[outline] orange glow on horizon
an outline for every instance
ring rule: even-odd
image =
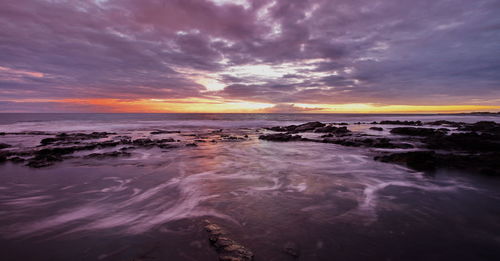
[[[97,98],[93,99],[61,99],[57,100],[37,99],[16,100],[11,102],[27,103],[34,102],[50,102],[60,104],[70,109],[76,105],[83,105],[88,107],[91,112],[130,113],[404,113],[412,114],[419,113],[455,113],[485,111],[496,112],[500,111],[500,106],[490,105],[376,105],[367,103],[351,104],[286,104],[294,110],[288,111],[282,111],[276,110],[275,104],[253,102],[238,100],[231,100],[200,98],[174,99],[130,99]]]

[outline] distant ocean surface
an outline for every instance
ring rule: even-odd
[[[475,122],[483,120],[500,122],[500,115],[439,114],[240,114],[188,113],[75,113],[0,113],[0,131],[29,131],[33,130],[46,131],[72,131],[125,129],[147,127],[212,127],[221,128],[244,127],[264,127],[278,125],[296,124],[310,121],[333,122],[345,122],[349,123],[378,121],[383,120],[418,120],[425,121],[444,120],[470,122]]]

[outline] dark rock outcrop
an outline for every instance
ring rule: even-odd
[[[426,121],[425,125],[442,126],[441,125],[452,127],[459,127],[465,124],[466,123],[460,122],[455,122],[444,120],[437,120],[439,121],[427,122]]]
[[[327,126],[323,126],[325,127],[320,127],[315,129],[314,132],[317,133],[324,133],[341,134],[350,133],[351,131],[346,128],[348,127],[343,127]]]
[[[388,155],[381,156],[377,156],[373,159],[380,161],[385,162],[397,163],[405,165],[410,168],[420,171],[433,170],[436,168],[436,161],[435,152],[431,151],[411,151],[413,152],[396,153]]]
[[[375,159],[383,162],[387,162],[401,164],[413,169],[420,171],[432,171],[438,168],[445,168],[471,172],[485,175],[496,176],[500,176],[500,153],[496,152],[477,154],[463,154],[441,153],[437,153],[433,151],[415,151],[413,152],[397,153],[375,157]]]
[[[162,134],[166,134],[181,133],[181,131],[175,131],[161,130],[158,130],[150,132],[150,134],[155,135]]]
[[[312,131],[317,128],[326,126],[324,125],[326,124],[319,122],[307,122],[309,123],[302,124],[297,126],[293,131],[298,132],[303,132]]]
[[[293,141],[298,141],[302,140],[302,137],[298,135],[284,134],[280,134],[282,133],[278,134],[271,134],[263,135],[259,136],[259,139],[263,140],[272,141],[284,142]]]
[[[393,134],[403,135],[414,136],[431,136],[439,134],[444,134],[444,131],[430,128],[426,128],[406,127],[396,127],[398,128],[393,128],[390,132]]]
[[[98,153],[94,153],[84,156],[85,159],[103,159],[113,157],[126,157],[131,156],[131,153],[124,151],[112,151],[114,152]]]
[[[421,126],[423,125],[421,121],[408,121],[390,120],[383,120],[385,121],[381,121],[377,124],[386,125],[404,125],[417,126]],[[377,123],[375,122],[374,122],[375,124]]]
[[[209,235],[209,240],[212,245],[216,250],[219,256],[219,261],[249,261],[253,260],[254,254],[250,250],[229,237],[225,231],[218,225],[207,220],[205,220],[205,228]]]
[[[6,148],[13,147],[11,145],[3,143],[0,143],[0,149],[4,149]]]
[[[485,133],[500,135],[500,124],[497,123],[492,121],[482,121],[472,124],[467,124],[457,129],[464,131],[480,132]]]
[[[319,122],[308,122],[308,123],[297,125],[284,126],[282,127],[280,126],[268,128],[270,130],[280,132],[295,132],[293,133],[312,131],[318,128],[326,126],[326,124]]]
[[[331,143],[351,147],[363,147],[382,148],[393,149],[397,148],[406,149],[413,148],[413,145],[406,143],[394,143],[390,140],[386,138],[379,138],[375,139],[371,138],[355,137],[357,138],[349,138],[325,139],[321,142],[327,143]]]
[[[86,140],[99,139],[106,138],[110,135],[116,133],[98,132],[93,132],[89,134],[83,133],[75,133],[71,134],[61,133],[56,135],[56,137],[42,139],[40,143],[44,146],[47,145],[59,142],[72,142]]]
[[[378,131],[382,131],[385,130],[381,127],[371,127],[368,129]]]
[[[500,151],[500,141],[498,137],[494,135],[488,134],[480,134],[473,132],[467,133],[454,133],[450,135],[438,136],[430,136],[423,140],[423,141],[429,149],[452,150],[464,151],[477,152],[483,152]]]
[[[127,144],[134,145],[140,147],[144,147],[148,148],[163,145],[161,144],[175,142],[175,140],[171,138],[165,139],[156,140],[145,138],[139,138],[141,139],[137,139],[130,141],[122,141],[123,144]]]

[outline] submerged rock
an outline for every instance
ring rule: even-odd
[[[253,260],[254,253],[247,248],[240,244],[234,240],[228,237],[227,233],[218,225],[207,220],[205,220],[205,228],[209,235],[209,240],[212,245],[216,250],[219,256],[219,261],[248,261]]]
[[[385,130],[381,127],[371,127],[368,129],[378,131],[382,131]]]
[[[298,258],[300,255],[300,250],[297,244],[294,242],[288,241],[290,242],[286,242],[283,248],[283,251],[287,254],[295,258]]]

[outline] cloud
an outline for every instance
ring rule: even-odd
[[[294,113],[313,112],[319,112],[324,109],[322,108],[308,108],[296,106],[293,104],[277,104],[273,106],[273,107],[261,110],[261,112],[270,113]]]
[[[494,0],[409,1],[328,0],[250,1],[157,0],[58,1],[30,0],[24,1],[4,0],[0,12],[0,95],[4,100],[94,98],[133,99],[153,99],[218,98],[281,104],[308,103],[330,104],[347,103],[402,104],[473,104],[479,100],[483,103],[497,104],[500,97],[500,5]],[[0,104],[1,111],[13,105]]]

